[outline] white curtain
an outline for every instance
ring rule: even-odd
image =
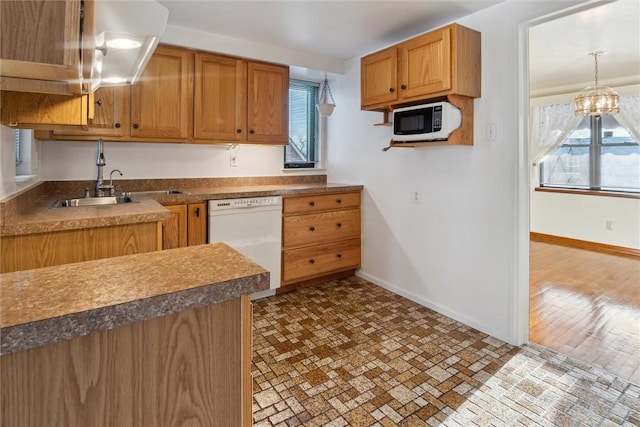
[[[624,96],[619,99],[620,112],[616,116],[617,120],[623,128],[633,136],[636,142],[640,143],[640,96]]]
[[[534,166],[540,163],[548,154],[552,153],[568,138],[571,133],[578,125],[582,117],[575,115],[573,103],[567,103],[565,104],[558,104],[538,106],[534,107],[531,130],[530,147],[530,158]]]
[[[577,116],[574,112],[574,104],[570,103],[538,106],[534,107],[531,132],[530,147],[530,158],[534,166],[540,163],[548,155],[554,152],[569,136],[582,120],[582,116]],[[621,96],[619,103],[621,112],[615,115],[616,120],[634,137],[636,141],[640,142],[640,96]]]

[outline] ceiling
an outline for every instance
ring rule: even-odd
[[[599,83],[613,86],[640,82],[640,0],[619,0],[544,23],[531,28],[529,34],[530,89],[532,93],[549,94],[572,88],[580,88],[594,84],[594,59],[589,53],[598,50],[606,52],[598,58]]]
[[[169,9],[169,25],[197,30],[252,43],[272,46],[298,53],[342,61],[366,54],[499,3],[503,0],[252,0],[158,0]],[[584,5],[581,11],[532,27],[529,34],[530,44],[530,87],[532,92],[551,93],[559,88],[580,88],[593,82],[594,64],[588,53],[598,49],[606,52],[599,60],[600,80],[606,84],[628,83],[630,76],[635,76],[635,84],[640,78],[640,0],[620,0],[593,8],[593,3]]]
[[[291,1],[277,0],[248,1],[240,0],[231,1],[205,0],[160,0],[169,10],[169,24],[208,32],[251,42],[275,46],[296,52],[326,56],[342,61],[367,54],[401,40],[437,27],[498,3],[504,0],[408,0],[295,0]]]

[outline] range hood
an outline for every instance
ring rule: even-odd
[[[114,0],[95,0],[95,55],[93,65],[92,85],[94,89],[103,86],[118,86],[134,84],[144,70],[166,28],[169,13],[167,8],[153,0],[130,1]]]

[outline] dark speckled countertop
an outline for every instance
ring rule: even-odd
[[[354,191],[360,191],[364,188],[360,185],[334,184],[326,183],[326,177],[322,176],[325,181],[314,179],[301,179],[274,177],[165,180],[135,180],[119,183],[119,188],[132,192],[174,188],[182,190],[183,194],[162,194],[134,195],[138,202],[110,206],[62,208],[54,209],[50,208],[54,201],[61,198],[68,198],[82,194],[83,190],[91,182],[66,182],[48,183],[20,198],[22,206],[12,201],[0,203],[0,236],[11,236],[67,230],[161,221],[169,218],[169,212],[162,205],[197,203],[212,199],[280,195],[284,197],[297,195]]]
[[[0,274],[0,354],[6,354],[97,332],[220,302],[269,288],[269,272],[223,243],[216,243],[189,247],[9,273]]]

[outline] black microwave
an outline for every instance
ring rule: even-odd
[[[393,141],[423,141],[446,140],[453,131],[460,127],[462,116],[460,110],[447,102],[434,103],[395,109],[392,114],[393,118]]]

